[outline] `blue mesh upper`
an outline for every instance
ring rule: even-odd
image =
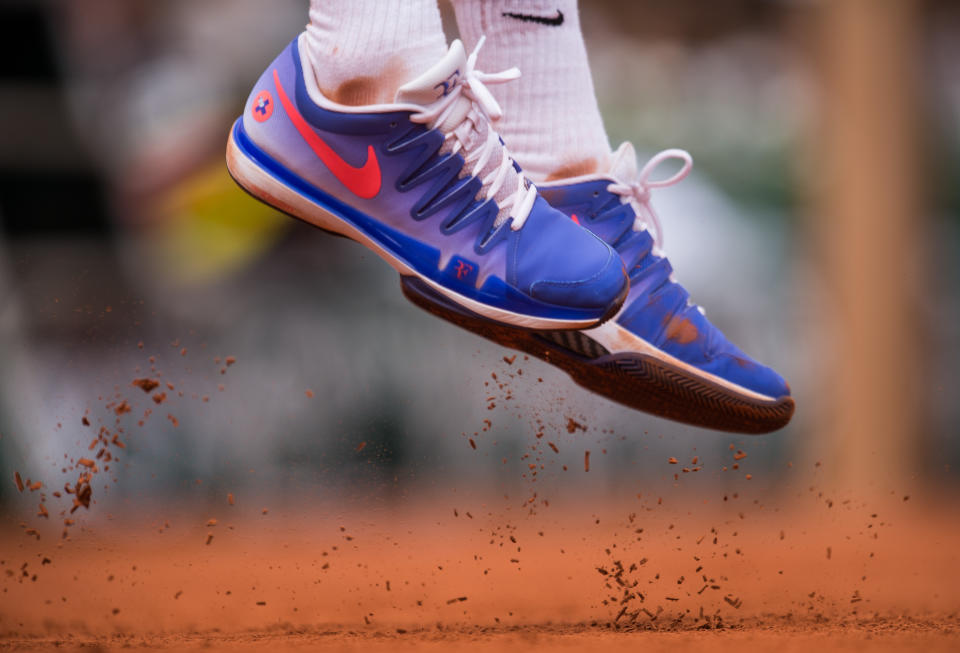
[[[668,260],[655,254],[653,238],[648,231],[633,231],[635,214],[631,204],[621,202],[619,196],[607,190],[610,180],[600,179],[574,184],[541,188],[542,195],[552,205],[567,215],[575,215],[581,224],[616,248],[621,255],[630,279],[631,289],[627,303],[616,318],[619,324],[655,347],[692,366],[764,395],[777,398],[791,394],[788,385],[775,371],[755,361],[730,342],[689,300],[689,294],[681,285],[671,280],[672,268]]]

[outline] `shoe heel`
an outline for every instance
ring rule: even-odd
[[[226,163],[229,173],[236,183],[254,198],[258,199],[282,212],[318,228],[332,235],[353,240],[345,223],[320,205],[310,201],[278,180],[247,154],[237,142],[236,134],[238,129],[242,129],[241,119],[237,119],[230,131],[226,148]]]

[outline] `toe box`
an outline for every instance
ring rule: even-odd
[[[629,283],[619,254],[607,244],[538,198],[533,210],[512,244],[508,266],[508,274],[519,289],[539,301],[560,306],[606,312],[621,300]]]

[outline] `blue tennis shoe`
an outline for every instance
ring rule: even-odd
[[[229,135],[226,156],[229,173],[246,191],[280,210],[323,229],[353,239],[377,253],[399,272],[405,286],[416,288],[424,301],[437,301],[479,320],[539,330],[591,328],[614,316],[626,297],[629,282],[617,251],[549,205],[520,171],[492,126],[502,112],[486,85],[511,81],[520,76],[516,68],[492,75],[476,70],[477,51],[467,57],[461,42],[455,40],[442,60],[398,90],[393,104],[354,107],[334,103],[320,92],[299,38],[293,41],[262,74]]]
[[[795,409],[788,384],[776,372],[752,359],[731,343],[690,300],[688,292],[673,279],[671,264],[657,245],[663,233],[649,199],[652,189],[678,182],[686,176],[693,164],[689,154],[681,150],[665,150],[638,172],[634,148],[626,142],[616,152],[609,172],[537,185],[547,202],[618,250],[630,277],[630,290],[624,306],[613,319],[597,327],[576,331],[520,331],[468,319],[448,305],[444,317],[499,343],[531,353],[564,369],[582,386],[625,405],[674,420],[715,429],[746,433],[766,433],[787,425]],[[657,164],[674,157],[683,161],[682,169],[670,179],[655,181],[649,178]],[[404,289],[409,299],[427,308],[412,289]]]

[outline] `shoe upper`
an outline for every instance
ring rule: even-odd
[[[491,126],[500,111],[485,84],[502,82],[520,75],[511,71],[490,76],[475,69],[476,52],[468,59],[459,41],[455,41],[445,57],[424,74],[399,88],[396,104],[355,107],[340,106],[323,97],[312,74],[305,75],[300,43],[295,39],[261,76],[249,97],[242,120],[244,136],[274,161],[292,186],[303,189],[350,218],[416,270],[469,297],[522,313],[564,319],[597,318],[621,299],[628,283],[619,254],[601,239],[571,224],[569,219],[540,198],[535,187],[525,180]]]
[[[673,277],[673,267],[659,248],[652,228],[657,228],[656,237],[660,236],[658,220],[649,203],[650,188],[677,182],[689,171],[688,165],[667,182],[648,182],[647,177],[658,161],[674,156],[690,158],[684,151],[668,151],[638,173],[634,148],[625,142],[615,153],[610,171],[606,174],[581,177],[569,182],[540,184],[540,191],[547,201],[616,248],[622,258],[630,279],[630,290],[625,304],[615,318],[618,324],[656,348],[695,368],[770,398],[779,398],[790,394],[789,386],[779,374],[751,358],[734,345],[705,316],[702,310],[691,302],[689,294]]]

